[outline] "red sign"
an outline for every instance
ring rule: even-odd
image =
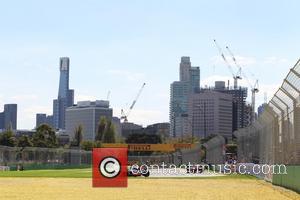
[[[128,160],[127,153],[127,148],[94,148],[93,151],[93,187],[127,187],[127,164]]]

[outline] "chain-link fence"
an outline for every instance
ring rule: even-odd
[[[19,147],[14,147],[0,146],[0,166],[8,166],[15,167],[20,164],[28,167],[26,168],[55,167],[65,167],[85,165],[91,165],[92,161],[92,152],[78,149],[51,148],[47,148],[27,147],[23,148]],[[155,164],[160,164],[164,162],[166,164],[176,164],[174,165],[193,163],[199,163],[201,160],[201,144],[195,144],[195,147],[191,149],[183,149],[168,153],[157,152],[153,152],[151,155],[147,156],[138,155],[134,156],[130,155],[128,158],[129,162],[139,162],[144,163],[149,162]]]
[[[193,149],[178,149],[177,151],[168,153],[154,153],[148,156],[130,156],[129,155],[128,160],[132,162],[137,161],[142,163],[147,162],[153,164],[160,164],[163,162],[168,165],[169,164],[173,164],[177,165],[184,164],[192,163],[190,164],[196,163],[200,163],[201,161],[201,145],[199,144],[195,144]]]
[[[263,178],[273,182],[273,184],[280,185],[300,192],[300,109],[300,59],[292,69],[291,69],[280,87],[269,102],[269,103],[264,106],[264,111],[252,125],[246,128],[237,131],[233,134],[237,137],[238,153],[238,161],[242,163],[254,163],[262,165],[266,164],[276,166],[281,165],[285,165],[287,170],[287,174],[279,174],[273,173],[264,175]]]
[[[240,162],[249,162],[265,164],[275,164],[298,165],[300,164],[300,59],[290,71],[280,87],[267,105],[265,105],[263,113],[258,118],[252,125],[246,128],[239,130],[234,133],[237,138],[238,150],[238,158]]]
[[[51,166],[66,166],[75,165],[73,166],[80,165],[91,165],[91,152],[81,150],[77,149],[50,148],[24,147],[26,148],[18,147],[14,147],[0,146],[0,166],[15,166],[19,164],[25,165],[33,167],[38,165]]]
[[[216,136],[214,137],[202,145],[205,147],[206,151],[206,162],[209,164],[224,164],[225,160],[225,141],[224,137],[220,136]]]

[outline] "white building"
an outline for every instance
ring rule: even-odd
[[[232,137],[232,95],[218,92],[209,90],[204,90],[198,93],[191,94],[189,100],[189,109],[188,115],[189,121],[191,125],[191,129],[192,134],[196,137],[203,138],[213,134],[220,135],[230,138]]]
[[[83,140],[95,141],[94,140],[97,132],[97,128],[101,117],[106,117],[106,118],[111,120],[112,118],[112,114],[113,110],[109,107],[109,101],[95,100],[97,101],[82,101],[77,103],[77,105],[70,107],[66,109],[66,132],[71,136],[71,140],[75,139],[74,138],[74,133],[76,128],[80,125],[82,126],[83,130]]]

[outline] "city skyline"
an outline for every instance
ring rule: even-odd
[[[35,127],[35,113],[52,113],[52,99],[57,97],[59,74],[57,69],[59,57],[67,56],[71,59],[70,84],[76,90],[75,101],[84,100],[106,99],[107,93],[111,90],[111,104],[114,109],[114,116],[120,116],[121,108],[127,109],[133,100],[141,83],[146,82],[146,87],[131,115],[129,121],[144,125],[169,120],[169,84],[174,80],[178,80],[178,65],[181,56],[190,56],[194,66],[200,66],[201,74],[201,86],[209,85],[213,86],[215,81],[221,80],[233,82],[230,72],[222,61],[213,44],[213,39],[217,39],[225,52],[225,46],[229,45],[241,64],[245,65],[245,70],[252,82],[258,77],[261,89],[257,99],[257,108],[264,100],[264,92],[268,92],[269,100],[282,81],[282,74],[286,74],[297,60],[299,49],[296,44],[300,42],[297,37],[300,33],[299,27],[294,26],[297,22],[296,8],[300,5],[295,1],[291,2],[288,7],[276,2],[269,3],[256,1],[241,5],[236,1],[212,3],[191,1],[183,3],[175,1],[170,4],[166,2],[155,1],[147,3],[131,2],[119,2],[121,9],[115,9],[115,3],[99,2],[91,1],[87,4],[49,1],[46,5],[32,1],[19,3],[19,8],[8,2],[3,3],[3,7],[15,7],[15,13],[10,13],[5,8],[0,15],[0,20],[4,26],[1,35],[0,60],[2,79],[4,86],[0,88],[0,108],[5,104],[18,103],[18,127],[22,129]],[[242,80],[241,84],[248,87],[246,81]],[[75,15],[87,11],[87,15]],[[265,16],[270,16],[271,20]]]

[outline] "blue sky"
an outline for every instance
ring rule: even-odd
[[[75,100],[105,99],[108,91],[111,91],[111,105],[114,109],[114,116],[120,116],[120,108],[127,109],[144,81],[147,85],[128,120],[144,125],[168,120],[169,92],[170,83],[178,79],[179,62],[181,56],[190,56],[193,66],[201,66],[201,86],[212,84],[214,80],[232,80],[229,70],[219,57],[218,52],[213,43],[215,38],[222,47],[229,45],[242,65],[251,82],[258,78],[261,91],[258,95],[257,104],[263,103],[264,92],[267,92],[269,100],[290,69],[299,57],[300,41],[299,13],[298,9],[300,5],[297,1],[239,1],[235,0],[221,1],[166,1],[162,0],[140,1],[127,0],[97,1],[31,1],[0,1],[0,72],[1,76],[0,99],[0,107],[5,103],[18,103],[18,128],[33,128],[35,124],[35,113],[40,112],[52,113],[52,100],[57,97],[59,73],[58,63],[59,57],[66,56],[71,58],[70,87],[75,89]],[[244,79],[240,84],[248,86]]]

